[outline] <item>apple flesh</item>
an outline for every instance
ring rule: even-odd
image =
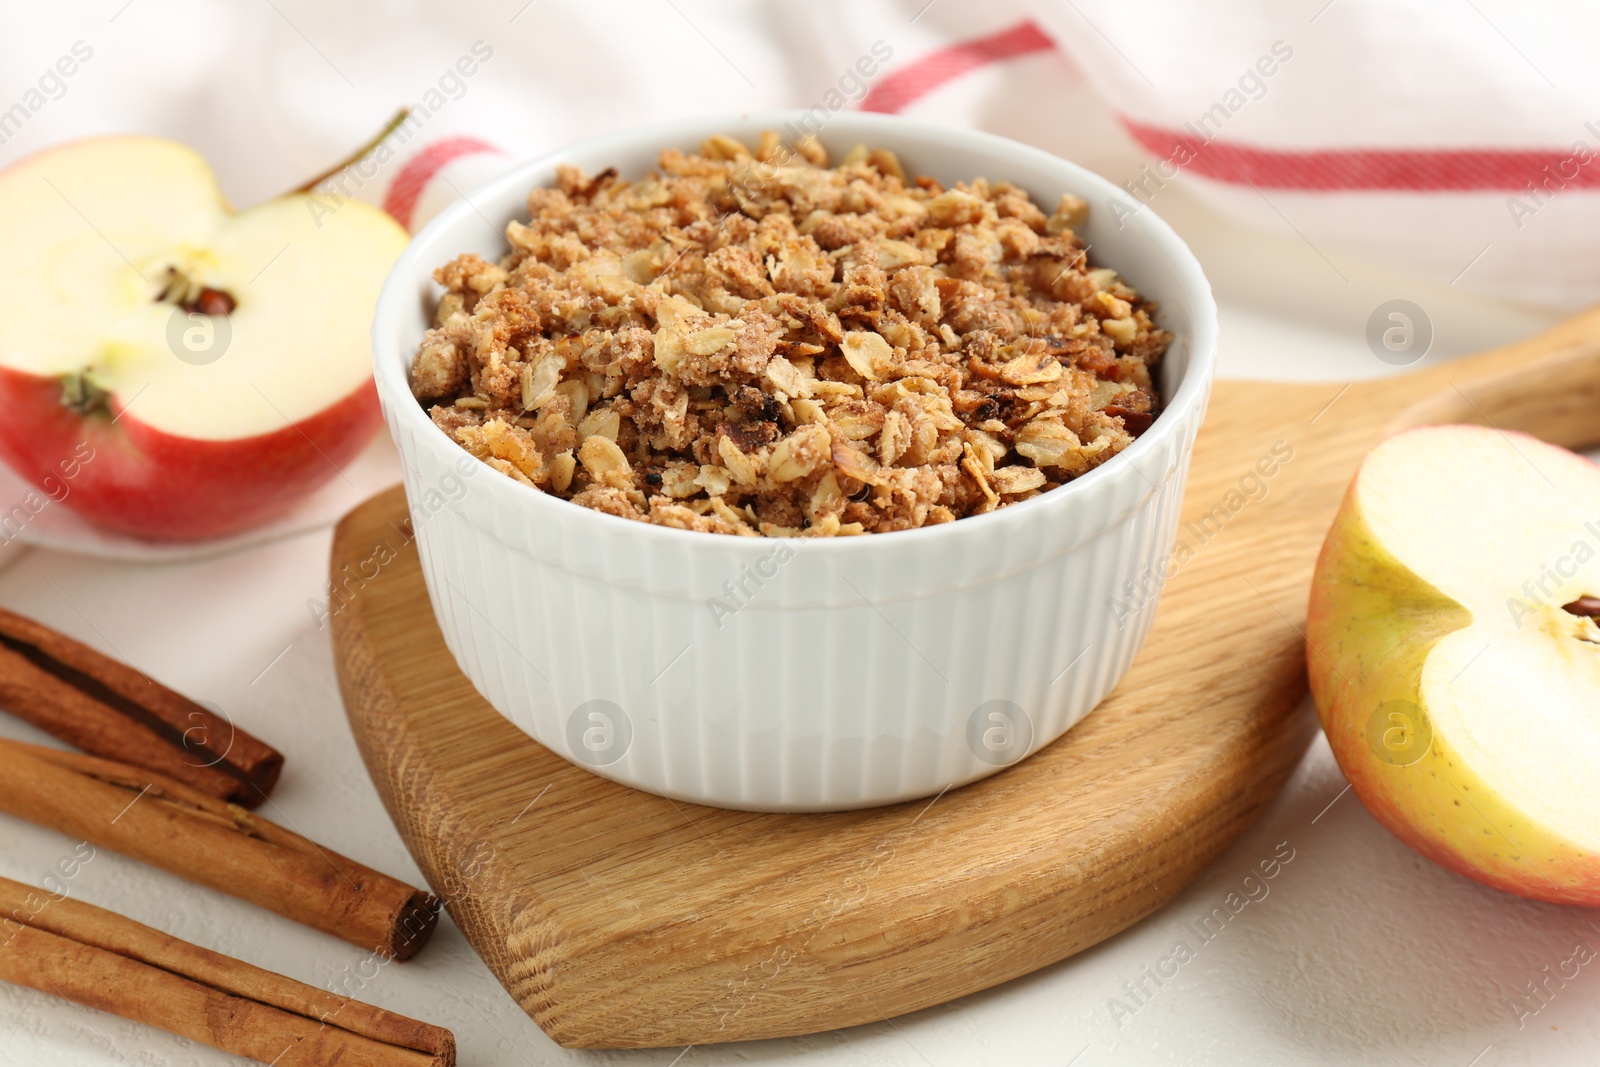
[[[370,373],[367,330],[378,290],[407,237],[389,215],[356,201],[332,210],[304,195],[286,196],[236,214],[228,207],[204,159],[182,145],[152,137],[120,136],[82,141],[41,152],[0,172],[0,456],[23,476],[97,523],[141,537],[188,540],[229,535],[275,517],[333,476],[364,447],[381,421]]]
[[[1588,609],[1600,593],[1600,467],[1581,457],[1525,435],[1466,425],[1415,429],[1387,439],[1367,457],[1344,499],[1316,566],[1306,632],[1312,693],[1333,752],[1359,798],[1379,821],[1426,858],[1492,886],[1541,900],[1600,907],[1600,628]]]

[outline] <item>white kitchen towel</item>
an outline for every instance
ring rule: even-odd
[[[0,163],[69,136],[131,128],[176,136],[202,147],[239,200],[259,199],[324,167],[403,102],[417,106],[412,135],[400,155],[360,184],[362,197],[381,203],[415,153],[453,143],[446,162],[408,193],[416,222],[491,168],[482,145],[519,158],[630,125],[697,112],[840,104],[989,127],[1092,162],[1106,155],[1096,140],[1132,138],[1147,154],[1144,168],[1106,175],[1130,189],[1128,208],[1159,207],[1164,186],[1183,182],[1240,221],[1436,280],[1553,306],[1576,307],[1600,296],[1600,67],[1588,54],[1600,28],[1600,8],[1573,0],[1209,0],[818,0],[807,5],[700,0],[637,4],[506,0],[476,5],[288,0],[225,6],[189,0],[104,0],[78,5],[6,5],[0,22]],[[1100,94],[1103,122],[1061,113],[1071,82],[1083,76]],[[860,57],[888,53],[868,79],[850,73]],[[982,82],[982,95],[962,94],[960,83]]]
[[[849,106],[943,118],[936,91],[977,71],[1059,48],[1093,85],[1124,131],[1146,152],[1147,162],[1134,173],[1114,175],[1128,195],[1101,207],[1115,218],[1159,205],[1162,191],[1181,181],[1239,222],[1302,239],[1328,260],[1332,276],[1345,277],[1328,252],[1353,253],[1395,270],[1493,295],[1563,308],[1583,306],[1600,296],[1600,71],[1585,52],[1600,30],[1600,9],[1568,1],[1522,6],[1401,0],[1218,0],[1201,6],[1151,0],[1030,0],[1027,17],[991,5],[955,39],[896,46],[880,37],[871,77],[850,76],[809,105],[827,111]],[[493,130],[424,140],[406,156],[381,201],[413,225],[500,164],[487,156],[494,151]],[[789,35],[786,61],[796,68],[851,69],[847,55],[827,56],[815,33]],[[999,104],[1024,113],[1035,109],[1025,78],[997,80]],[[812,9],[816,26],[886,23],[821,5]]]
[[[1579,307],[1600,297],[1600,70],[1591,53],[1600,30],[1600,7],[1574,0],[1504,3],[1487,0],[1216,0],[1202,5],[1149,0],[1035,0],[1031,7],[1041,26],[1067,50],[1151,159],[1128,185],[1137,202],[1157,206],[1164,182],[1186,179],[1219,209],[1248,224],[1298,236],[1319,249],[1347,249],[1437,281],[1557,307]]]

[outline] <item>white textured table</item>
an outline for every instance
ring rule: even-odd
[[[751,1045],[618,1053],[576,1053],[553,1046],[504,993],[447,920],[417,961],[385,967],[361,993],[370,1001],[455,1029],[466,1065],[815,1063],[845,1065],[1288,1065],[1406,1063],[1459,1067],[1593,1065],[1600,1057],[1600,962],[1533,1001],[1527,990],[1584,944],[1600,951],[1600,915],[1513,899],[1437,869],[1403,847],[1364,813],[1319,741],[1268,815],[1199,881],[1159,913],[1092,951],[1004,987],[923,1013],[851,1031]],[[329,538],[326,531],[192,564],[117,565],[40,550],[0,549],[0,602],[125,658],[183,692],[211,702],[286,753],[287,769],[267,814],[363,862],[413,880],[420,878],[378,802],[343,721],[327,638],[305,605],[321,591]],[[1368,316],[1381,302],[1404,297],[1426,308],[1437,334],[1430,360],[1460,355],[1530,333],[1552,319],[1450,290],[1422,286],[1297,240],[1241,233],[1210,218],[1173,187],[1154,204],[1188,237],[1214,280],[1222,308],[1224,375],[1343,380],[1386,373],[1363,340]],[[345,984],[365,952],[103,851],[70,883],[74,896],[315,985]],[[240,1061],[161,1033],[11,986],[0,986],[0,1066],[212,1065]],[[60,836],[0,815],[0,874],[36,883],[73,844]],[[1086,163],[1119,179],[1139,168],[1107,117],[1086,109],[1054,124],[1046,147],[1102,146]],[[938,102],[968,121],[987,121],[981,80]],[[1254,898],[1205,942],[1195,926],[1234,893]],[[1038,89],[1071,103],[1082,91],[1040,65]],[[1293,855],[1270,882],[1245,882],[1262,859]],[[987,123],[1001,132],[1028,136],[1022,118],[1004,114]],[[42,740],[22,724],[0,715],[0,734]],[[1168,960],[1181,940],[1194,958],[1175,970]]]

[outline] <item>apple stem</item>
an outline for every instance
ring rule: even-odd
[[[375,149],[408,119],[410,112],[409,107],[401,107],[375,135],[353,152],[329,168],[294,189],[290,190],[290,194],[301,194],[310,192],[323,182],[362,159]]]

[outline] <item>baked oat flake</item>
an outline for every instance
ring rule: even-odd
[[[978,178],[947,189],[927,177],[908,178],[893,153],[857,147],[833,167],[815,138],[787,147],[770,131],[753,150],[729,137],[712,137],[697,154],[665,149],[657,173],[633,182],[562,167],[557,187],[529,193],[529,221],[506,227],[511,250],[497,265],[466,254],[434,272],[445,291],[412,366],[412,391],[451,440],[508,477],[600,512],[683,529],[741,535],[822,536],[903,530],[988,512],[1048,491],[1112,458],[1148,427],[1160,408],[1151,375],[1172,339],[1152,323],[1153,306],[1109,270],[1092,268],[1075,230],[1087,213],[1085,201],[1066,195],[1048,216],[1014,185]]]

